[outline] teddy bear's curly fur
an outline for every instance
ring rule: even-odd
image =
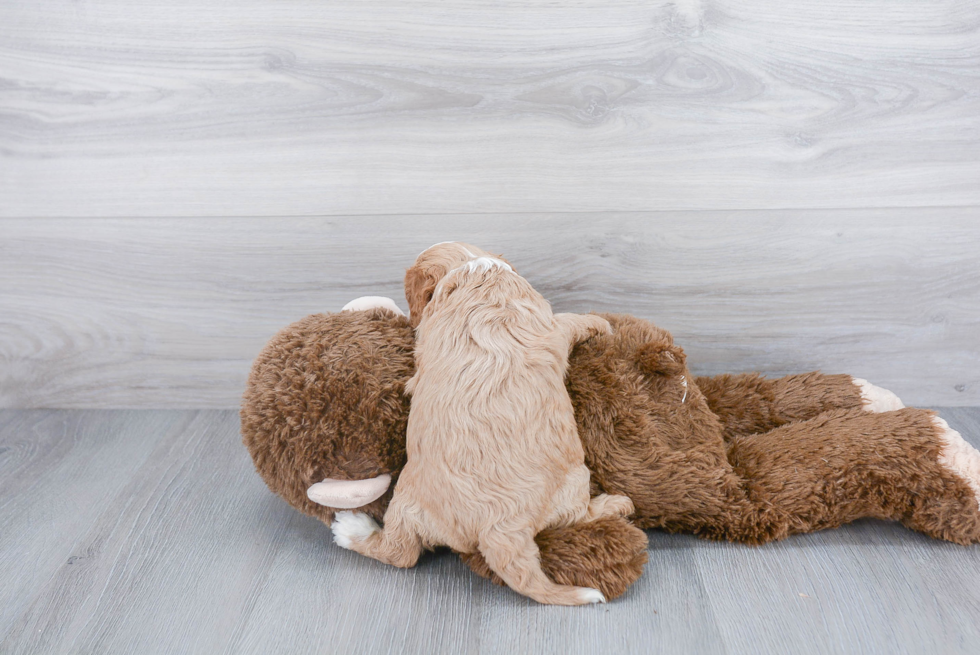
[[[980,456],[929,411],[911,408],[881,413],[866,412],[860,391],[850,376],[810,373],[771,380],[753,374],[692,378],[682,352],[665,330],[628,315],[605,315],[615,332],[578,344],[570,355],[567,385],[592,478],[592,491],[629,495],[637,509],[632,521],[639,527],[691,532],[703,537],[759,544],[791,535],[836,526],[863,517],[895,520],[931,536],[965,544],[980,541],[980,510],[970,470]],[[383,308],[310,316],[284,329],[267,345],[253,365],[241,411],[243,439],[268,486],[297,508],[330,524],[335,511],[308,500],[305,490],[323,478],[362,479],[388,472],[395,481],[405,461],[405,430],[410,405],[402,390],[413,373],[413,331],[407,320]],[[620,518],[538,534],[543,570],[557,582],[599,588],[609,599],[620,595],[640,574],[646,558],[646,535]],[[382,497],[359,510],[381,521],[394,484]],[[488,577],[489,570],[478,553],[463,556],[473,570]],[[951,438],[969,461],[967,467],[950,465]]]
[[[595,491],[628,495],[637,507],[634,521],[639,527],[691,532],[705,537],[759,544],[793,534],[837,526],[864,517],[892,519],[932,536],[965,544],[980,540],[980,513],[975,495],[968,482],[941,463],[943,428],[931,411],[909,408],[881,413],[866,412],[859,388],[850,376],[809,373],[768,380],[756,375],[692,377],[685,364],[684,355],[667,332],[632,316],[610,315],[615,334],[580,343],[573,354],[567,382]]]

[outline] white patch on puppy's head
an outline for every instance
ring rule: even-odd
[[[433,295],[433,299],[444,299],[458,287],[461,281],[453,276],[458,273],[466,274],[475,272],[480,273],[489,271],[496,268],[509,272],[514,272],[511,266],[496,257],[482,256],[471,260],[449,271],[436,286]]]
[[[512,267],[502,260],[487,256],[483,256],[471,260],[449,271],[436,285],[432,295],[432,302],[440,302],[444,300],[456,290],[463,283],[457,274],[464,275],[471,273],[482,273],[495,269],[499,269],[509,272],[513,272]]]
[[[468,272],[483,272],[488,271],[494,268],[501,268],[507,271],[512,271],[512,268],[505,262],[499,259],[491,257],[479,257],[469,261],[455,270],[460,270],[465,268]]]

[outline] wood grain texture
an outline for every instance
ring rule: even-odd
[[[607,605],[583,608],[544,607],[476,577],[448,551],[426,555],[415,569],[395,569],[334,546],[326,526],[295,512],[265,489],[239,440],[237,413],[230,411],[56,411],[0,410],[0,580],[0,653],[15,655],[30,653],[297,653],[638,653],[942,653],[971,655],[980,649],[980,546],[964,547],[929,539],[890,523],[866,521],[761,547],[714,543],[651,530],[650,561],[643,576],[622,598]],[[980,408],[942,409],[942,415],[972,443],[980,446]]]
[[[177,413],[145,413],[141,415],[106,412],[8,412],[0,426],[0,571],[17,573],[4,573],[0,587],[0,626],[7,626],[29,606],[52,577],[63,575],[71,578],[78,569],[83,568],[99,544],[80,542],[94,521],[104,513],[106,505],[123,493],[137,471],[148,462],[161,440],[182,435],[187,425]]]
[[[505,254],[559,311],[620,311],[647,318],[674,332],[696,372],[706,374],[759,370],[772,376],[818,369],[868,378],[914,404],[963,405],[980,400],[980,209],[953,209],[744,212],[682,212],[513,216],[172,219],[7,219],[0,221],[0,407],[237,407],[251,361],[276,330],[312,312],[336,311],[358,295],[388,295],[403,305],[403,271],[426,246],[448,239],[466,240]]]
[[[116,0],[6,0],[0,8],[0,216],[153,216],[302,215],[980,205],[980,6],[974,0],[868,0],[858,3],[841,0],[602,0],[407,3],[402,1],[170,0],[150,4]]]

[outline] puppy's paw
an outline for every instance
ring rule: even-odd
[[[589,315],[590,323],[587,328],[589,337],[592,337],[604,335],[611,335],[613,332],[612,326],[607,319],[594,315]]]
[[[856,378],[852,378],[853,383],[859,388],[865,411],[876,413],[881,413],[901,409],[905,406],[895,393],[874,385],[863,379]]]
[[[599,590],[591,588],[582,588],[579,593],[580,597],[584,604],[589,604],[606,603],[606,598]]]
[[[610,495],[609,498],[608,509],[615,515],[625,517],[632,515],[635,511],[635,505],[629,497],[621,495]]]
[[[378,525],[368,514],[343,511],[337,512],[331,525],[334,541],[337,545],[350,550],[353,544],[364,540],[381,529]]]
[[[590,521],[606,517],[626,517],[634,513],[635,509],[634,505],[630,498],[620,495],[601,494],[590,500],[586,520]]]

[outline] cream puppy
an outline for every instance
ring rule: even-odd
[[[413,318],[418,325],[415,355],[418,370],[406,388],[413,395],[407,430],[407,460],[384,518],[383,531],[366,514],[339,513],[332,526],[337,544],[396,566],[414,566],[423,549],[443,544],[463,553],[480,551],[488,564],[511,588],[542,603],[576,605],[605,601],[598,590],[556,584],[542,572],[534,537],[541,529],[634,512],[628,497],[603,495],[590,500],[589,474],[564,381],[568,354],[574,344],[589,337],[612,332],[607,321],[595,315],[553,314],[547,301],[504,261],[468,244],[443,243],[424,251],[405,277]],[[429,299],[418,317],[412,295]]]

